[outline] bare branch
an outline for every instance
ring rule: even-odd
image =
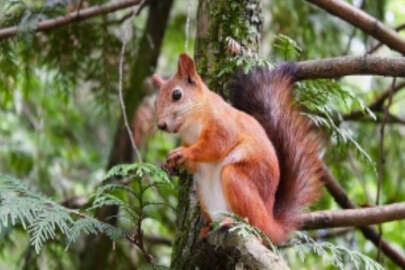
[[[141,252],[148,263],[151,263],[155,261],[154,257],[144,248],[143,241],[139,240],[144,238],[138,238],[142,236],[138,235],[135,234],[137,233],[132,233],[128,235],[127,234],[126,238],[130,243],[138,248]]]
[[[123,41],[120,57],[119,66],[119,81],[118,88],[120,105],[122,112],[124,123],[130,139],[131,145],[133,149],[136,154],[137,160],[142,163],[142,158],[136,144],[135,143],[133,134],[129,124],[126,112],[126,108],[124,99],[123,94],[122,86],[123,68],[124,57],[126,48],[126,42],[128,41]]]
[[[372,36],[380,42],[385,44],[392,49],[399,52],[405,56],[405,39],[399,35],[393,30],[387,27],[382,23],[378,20],[367,13],[361,10],[356,8],[344,1],[340,0],[306,0],[312,3],[332,14],[353,25],[357,27],[366,33]]]
[[[370,122],[378,124],[382,122],[382,118],[378,113],[377,115],[377,119],[372,119],[371,117],[364,115],[366,116],[361,116],[361,115],[353,117],[348,117],[344,116],[344,121],[349,121],[366,122]],[[392,114],[388,114],[388,116],[385,122],[388,124],[394,124],[405,125],[405,119],[402,119],[397,116]]]
[[[376,98],[374,102],[369,105],[368,108],[372,111],[381,111],[384,103],[387,98],[389,98],[391,90],[391,86],[383,92]],[[343,120],[353,120],[358,119],[364,117],[364,111],[358,110],[356,110],[344,115],[343,116]],[[405,88],[405,81],[404,81],[395,85],[395,86],[392,90],[393,95],[403,88]]]
[[[151,244],[159,245],[172,246],[172,241],[171,239],[159,236],[151,235],[144,235],[144,237],[143,237],[145,241]]]
[[[333,210],[319,211],[302,214],[300,218],[304,230],[336,227],[361,226],[365,226],[387,222],[396,220],[405,219],[405,202],[401,203],[396,203],[388,205],[357,209],[341,210]]]
[[[397,116],[390,113],[388,113],[386,121],[388,123],[396,123],[400,124],[405,125],[405,119],[402,119],[398,117]]]
[[[336,78],[348,75],[377,75],[401,77],[405,77],[405,58],[393,58],[369,56],[348,56],[344,57],[340,57],[317,60],[309,60],[296,63],[298,70],[297,68],[296,80],[300,80],[324,78]]]
[[[381,94],[378,97],[369,107],[370,110],[375,110],[373,111],[381,110],[384,102],[386,99],[390,97],[391,93],[394,94],[398,92],[400,90],[404,88],[405,88],[405,81],[403,81],[397,84],[393,87],[391,85]]]
[[[337,78],[348,75],[379,75],[386,76],[405,77],[405,58],[400,57],[394,58],[370,56],[365,55],[363,56],[348,56],[322,59],[318,60],[309,60],[297,62],[296,61],[297,69],[295,76],[295,80],[301,80],[325,78]],[[230,54],[248,57],[258,57],[257,54],[244,47],[237,41],[227,36],[226,41],[226,49]]]
[[[405,256],[398,250],[391,246],[389,242],[379,238],[377,231],[371,227],[359,227],[365,237],[374,243],[377,247],[380,246],[382,252],[394,262],[401,267],[405,269]],[[356,206],[350,199],[347,195],[344,190],[330,172],[328,168],[324,165],[324,171],[325,173],[323,179],[322,179],[325,185],[329,192],[335,200],[342,208],[351,209],[357,208]]]
[[[376,203],[377,207],[380,203],[380,200],[381,188],[384,177],[385,156],[384,152],[385,132],[386,123],[389,116],[389,109],[392,104],[393,90],[395,87],[396,78],[394,77],[389,93],[388,103],[384,108],[384,113],[380,129],[379,153],[378,170],[378,178],[376,196]],[[377,260],[379,263],[381,256],[381,248],[380,250],[381,241],[377,251]],[[379,235],[380,240],[383,234],[383,230],[381,225],[379,225],[378,227]]]
[[[110,13],[118,10],[123,9],[139,4],[142,0],[124,0],[122,1],[114,2],[102,5],[99,5],[77,11],[71,12],[65,16],[60,16],[56,18],[46,20],[39,22],[34,31],[46,31],[52,29],[72,23],[82,21],[96,16]],[[18,30],[17,26],[0,29],[0,40],[9,38],[13,37],[17,34]]]

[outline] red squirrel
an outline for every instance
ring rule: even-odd
[[[155,73],[153,80],[160,89],[155,104],[158,128],[170,133],[180,133],[183,145],[169,153],[165,164],[168,169],[183,166],[194,175],[197,184],[200,206],[206,222],[221,220],[224,213],[233,213],[244,218],[267,234],[273,243],[279,244],[287,240],[289,232],[299,228],[298,214],[303,207],[315,201],[320,195],[321,162],[318,154],[319,144],[317,138],[312,133],[310,121],[301,115],[293,105],[291,90],[294,76],[294,66],[288,64],[272,70],[256,67],[246,74],[241,72],[229,84],[235,109],[218,95],[208,89],[197,72],[193,59],[186,54],[180,54],[177,72],[166,81]],[[202,231],[203,235],[209,230],[205,227]]]

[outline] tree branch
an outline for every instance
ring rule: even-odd
[[[40,31],[46,31],[52,29],[72,23],[82,21],[96,16],[105,14],[113,12],[118,10],[123,9],[139,4],[142,0],[124,0],[122,1],[114,2],[102,5],[100,5],[80,10],[81,11],[74,11],[70,13],[65,16],[60,16],[53,19],[44,20],[38,23],[34,30],[35,32]],[[16,35],[18,31],[18,27],[16,26],[0,29],[0,40],[10,38]]]
[[[361,226],[363,227],[359,227],[365,237],[374,243],[377,247],[380,246],[382,252],[394,262],[403,268],[405,268],[405,256],[401,252],[397,250],[393,247],[388,242],[384,240],[379,238],[379,235],[376,230],[371,227]],[[357,206],[352,202],[338,182],[334,178],[327,167],[324,165],[324,171],[325,173],[323,179],[322,179],[325,185],[329,192],[338,204],[343,208],[353,209]]]
[[[376,98],[374,102],[369,105],[368,108],[372,111],[381,111],[384,103],[387,98],[389,97],[391,89],[391,86],[383,92]],[[353,120],[361,118],[365,115],[364,111],[358,110],[356,110],[344,115],[343,116],[343,120]],[[392,90],[393,95],[403,88],[405,87],[405,81],[404,81],[395,85],[395,86]]]
[[[401,203],[396,203],[388,205],[358,209],[340,210],[333,210],[319,211],[303,214],[299,217],[302,223],[302,228],[306,230],[311,229],[329,228],[333,227],[364,226],[372,225],[401,219],[405,219],[405,202]]]
[[[405,58],[401,57],[396,58],[380,57],[364,55],[365,56],[347,56],[321,59],[319,60],[310,60],[295,62],[297,68],[295,76],[296,81],[311,79],[328,78],[337,78],[348,75],[376,75],[400,77],[405,77]],[[258,57],[258,55],[250,50],[245,48],[237,41],[227,36],[225,50],[232,55],[237,55],[249,57]]]
[[[332,14],[353,25],[359,28],[366,33],[372,36],[380,42],[385,44],[392,49],[399,52],[405,56],[405,39],[399,35],[393,30],[387,27],[382,23],[375,18],[363,11],[354,7],[347,3],[341,0],[306,0],[312,3]]]
[[[344,117],[343,121],[351,121],[366,122],[370,122],[375,123],[377,124],[382,122],[382,117],[378,115],[377,114],[377,119],[372,119],[371,117],[365,116],[367,115],[362,116],[358,115],[360,116],[350,117]],[[394,124],[405,125],[405,119],[402,119],[392,114],[388,114],[388,116],[385,122],[388,124]]]
[[[386,76],[405,77],[405,58],[393,58],[369,56],[347,56],[345,57],[339,57],[316,60],[310,60],[297,62],[297,67],[296,80],[300,80],[324,78],[335,78],[348,75],[379,75]]]
[[[384,43],[381,43],[381,42],[377,44],[367,51],[367,54],[371,54],[378,50],[378,49],[384,45]],[[395,28],[395,31],[399,32],[405,29],[405,23],[403,24],[402,24]]]
[[[204,241],[199,241],[196,247],[193,251],[194,255],[189,263],[190,263],[186,269],[192,269],[196,268],[203,269],[249,269],[266,270],[271,269],[286,270],[290,269],[284,260],[277,254],[273,252],[262,244],[256,237],[244,237],[236,231],[232,231],[219,229],[209,233]],[[226,260],[223,258],[233,258],[230,260]],[[189,268],[192,264],[193,268]]]

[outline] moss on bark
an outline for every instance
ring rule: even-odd
[[[198,70],[212,90],[224,94],[224,86],[229,76],[233,71],[233,66],[232,59],[226,49],[228,37],[232,38],[244,47],[249,49],[253,52],[258,52],[263,20],[261,14],[261,7],[260,0],[201,0],[199,2],[197,18],[198,26],[195,52],[195,56],[198,66]]]

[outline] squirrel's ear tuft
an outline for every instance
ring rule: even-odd
[[[160,75],[156,74],[155,73],[152,77],[153,84],[160,89],[166,82]]]
[[[184,77],[194,77],[196,74],[196,69],[195,64],[192,58],[186,54],[185,53],[181,53],[183,54],[180,54],[178,62],[178,68],[177,72],[179,76]]]

